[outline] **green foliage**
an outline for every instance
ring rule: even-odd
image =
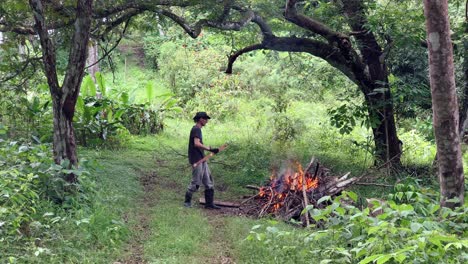
[[[360,121],[360,126],[370,128],[370,124],[366,108],[362,106],[356,104],[352,103],[343,103],[338,107],[329,109],[328,113],[330,117],[331,126],[332,125],[339,129],[340,134],[350,134],[355,127],[357,122]]]
[[[307,210],[315,221],[311,228],[306,231],[300,230],[282,230],[274,225],[253,227],[246,243],[256,243],[267,250],[270,257],[275,262],[297,263],[304,262],[308,259],[316,259],[318,263],[465,263],[468,258],[466,252],[467,244],[467,222],[468,212],[465,206],[453,211],[446,208],[440,208],[437,194],[411,186],[397,185],[394,193],[389,196],[390,200],[385,203],[376,202],[372,209],[366,208],[362,210],[353,205],[357,200],[357,195],[351,192],[346,192],[335,199],[323,209],[319,209],[309,206]],[[374,214],[382,209],[382,214]]]
[[[2,91],[2,96],[0,99],[0,121],[3,125],[9,127],[5,134],[12,139],[31,139],[31,137],[38,142],[51,142],[52,136],[51,130],[52,126],[52,119],[51,102],[46,93],[48,88],[42,83],[27,93],[19,93],[15,91]]]
[[[395,1],[386,0],[382,1],[366,1],[369,13],[368,18],[368,26],[380,39],[380,41],[388,41],[390,36],[394,44],[397,47],[418,45],[422,39],[425,39],[424,21],[423,8],[421,2],[403,1]]]
[[[177,105],[177,100],[173,98],[172,94],[155,95],[154,88],[151,82],[147,82],[144,89],[146,95],[145,99],[145,103],[139,103],[131,102],[136,100],[134,96],[130,99],[129,93],[125,90],[117,92],[108,90],[104,76],[99,73],[96,76],[97,90],[95,84],[89,75],[84,79],[80,95],[77,101],[77,112],[75,116],[75,121],[77,137],[82,145],[96,145],[105,144],[110,146],[115,145],[121,145],[126,139],[127,131],[132,134],[137,134],[142,135],[159,133],[163,128],[163,121],[166,115],[175,112],[180,112],[180,108]]]
[[[402,163],[410,165],[422,165],[429,166],[434,160],[436,152],[436,148],[434,142],[426,139],[425,127],[432,132],[432,123],[417,119],[412,121],[413,123],[410,130],[407,130],[403,128],[399,130],[399,137],[403,144],[403,150]]]
[[[270,91],[271,97],[275,100],[272,109],[273,131],[273,140],[284,146],[289,142],[291,142],[299,138],[304,130],[305,129],[305,125],[300,119],[296,118],[288,113],[288,110],[291,100],[283,90],[284,85],[280,85],[270,88],[271,92]]]
[[[54,164],[50,157],[50,145],[35,145],[13,141],[9,142],[0,139],[0,263],[59,263],[63,262],[82,263],[83,257],[79,250],[92,246],[92,251],[99,252],[99,248],[107,250],[117,247],[128,235],[126,225],[115,216],[115,210],[105,209],[108,202],[100,198],[101,194],[96,193],[96,182],[97,174],[92,180],[88,171],[84,169],[87,163],[82,158],[80,169],[69,169],[66,163],[60,165]],[[80,176],[80,183],[72,186],[62,178],[70,172]],[[69,191],[72,187],[74,193]],[[93,263],[97,258],[92,259]]]
[[[0,234],[6,244],[8,239],[13,239],[18,232],[21,236],[29,235],[27,230],[36,217],[36,206],[40,202],[41,190],[40,186],[41,178],[47,176],[43,173],[38,173],[37,167],[42,165],[41,162],[48,159],[44,157],[45,151],[40,147],[35,147],[21,144],[17,142],[8,143],[2,140],[0,143],[0,189],[2,190],[0,194]]]
[[[106,141],[111,144],[109,141],[118,140],[119,130],[123,129],[120,119],[124,112],[124,110],[117,108],[112,100],[105,98],[99,99],[94,96],[86,97],[84,98],[80,96],[77,102],[77,112],[75,117],[76,131],[77,137],[80,141],[79,142],[85,146],[89,145],[96,145],[101,142]]]
[[[132,134],[140,135],[153,134],[157,133],[163,129],[163,124],[159,112],[154,110],[150,108],[145,104],[136,104],[132,105],[126,106],[120,110],[125,109],[122,116],[122,123],[128,130]]]
[[[225,59],[218,53],[211,49],[198,48],[198,45],[203,45],[199,41],[194,48],[190,49],[186,44],[179,42],[167,42],[160,46],[160,71],[169,85],[172,92],[177,95],[180,100],[182,105],[187,102],[203,89],[208,89],[213,86],[212,81],[213,73],[216,73],[221,66],[220,62]],[[199,67],[203,64],[203,67]]]

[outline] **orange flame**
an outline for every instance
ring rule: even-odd
[[[269,187],[261,187],[258,194],[259,197],[268,199],[268,205],[271,206],[270,212],[273,213],[279,210],[284,204],[284,202],[289,193],[294,192],[302,192],[303,187],[307,193],[318,187],[319,183],[318,178],[313,178],[311,174],[303,171],[301,164],[295,161],[296,172],[289,168],[280,177],[276,177],[274,173],[270,176],[270,182]]]

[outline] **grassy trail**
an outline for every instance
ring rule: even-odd
[[[167,149],[162,142],[152,138],[144,138],[133,141],[128,149],[120,151],[118,157],[111,151],[102,153],[100,162],[110,177],[115,177],[114,170],[119,170],[118,166],[130,166],[131,173],[119,177],[133,177],[141,189],[136,197],[128,205],[129,211],[124,213],[124,217],[130,226],[130,237],[128,245],[124,246],[124,254],[114,263],[238,263],[236,259],[239,254],[238,242],[245,238],[251,226],[251,219],[236,216],[234,209],[212,210],[203,209],[196,201],[204,192],[199,192],[194,195],[194,208],[186,208],[182,206],[184,192],[190,176],[190,169],[186,164],[185,158],[171,149]],[[226,190],[223,194],[219,192],[216,194],[230,196]]]

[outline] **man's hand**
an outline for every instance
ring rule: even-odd
[[[219,148],[212,148],[210,147],[209,151],[214,152],[212,153],[217,154],[219,152]]]

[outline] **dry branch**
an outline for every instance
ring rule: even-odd
[[[219,201],[215,200],[214,203],[216,205],[226,207],[230,207],[239,208],[240,206],[240,204],[239,203],[227,202]],[[199,203],[203,205],[206,204],[205,198],[200,198],[199,201]]]

